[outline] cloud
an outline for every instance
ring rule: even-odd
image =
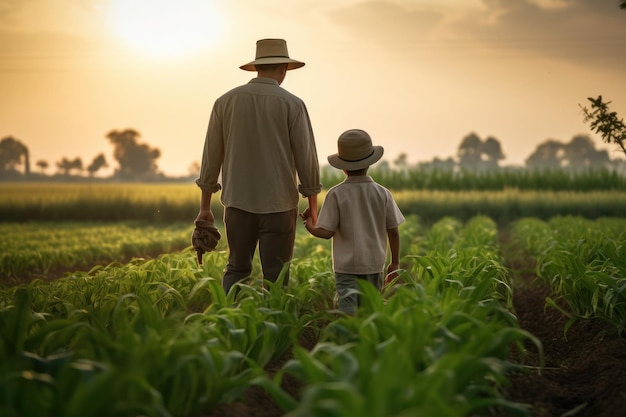
[[[616,1],[610,0],[571,0],[566,3],[542,0],[483,0],[484,7],[482,11],[472,13],[459,20],[448,29],[458,37],[469,36],[490,48],[508,53],[522,53],[568,61],[584,65],[592,65],[625,62],[626,56],[626,32],[622,29],[626,23],[626,13],[620,10]]]
[[[330,19],[347,32],[351,32],[369,42],[376,41],[383,42],[403,40],[408,41],[414,41],[429,36],[444,17],[444,13],[431,7],[412,7],[384,1],[369,1],[345,7],[337,8],[329,12]]]
[[[395,2],[379,0],[363,2],[337,8],[329,12],[329,17],[334,24],[351,34],[362,44],[384,43],[405,49],[431,48],[451,54],[467,52],[467,48],[480,48],[503,58],[525,56],[548,58],[572,62],[581,65],[626,65],[626,33],[623,29],[626,24],[626,12],[619,9],[619,3],[614,0],[480,0],[479,7],[458,5],[454,6],[425,2]]]

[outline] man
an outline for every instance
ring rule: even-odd
[[[318,160],[314,137],[307,109],[303,101],[280,86],[289,70],[301,68],[305,63],[289,58],[286,42],[281,39],[262,39],[257,42],[255,60],[239,67],[244,70],[257,72],[257,76],[244,85],[234,88],[216,100],[210,118],[205,141],[200,174],[196,183],[202,191],[200,210],[195,221],[215,221],[210,207],[212,195],[221,189],[221,201],[224,207],[224,221],[230,256],[221,282],[226,294],[233,285],[249,276],[252,268],[252,260],[258,244],[264,279],[276,282],[285,264],[292,259],[298,212],[299,193],[308,198],[309,210],[317,216],[317,195],[321,190]],[[289,276],[287,267],[283,285],[287,284]],[[222,184],[217,183],[221,171]]]

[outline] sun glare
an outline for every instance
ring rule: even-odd
[[[210,0],[112,0],[111,16],[115,34],[125,42],[147,54],[158,56],[181,56],[204,51],[219,41],[222,31],[222,23],[216,8]]]

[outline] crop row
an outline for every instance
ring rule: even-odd
[[[83,222],[107,222],[136,221],[154,223],[193,222],[198,212],[200,191],[194,184],[122,184],[114,183],[86,184],[0,183],[0,222],[66,221]],[[445,191],[398,189],[391,188],[403,213],[417,215],[425,223],[432,224],[444,217],[455,217],[465,221],[477,215],[486,215],[502,225],[523,217],[531,216],[546,219],[558,215],[576,215],[592,218],[623,215],[621,208],[626,205],[626,191],[539,191],[510,188],[494,191]],[[216,218],[222,218],[223,209],[217,198],[213,198],[213,208]],[[321,204],[326,193],[322,193],[319,200]]]
[[[626,175],[615,170],[599,168],[580,169],[576,167],[572,169],[528,169],[511,167],[491,170],[462,170],[437,168],[431,169],[421,169],[413,167],[399,167],[393,170],[383,164],[370,168],[369,173],[378,182],[383,184],[392,189],[444,191],[500,191],[513,188],[518,190],[535,191],[573,191],[626,190]],[[322,182],[327,188],[343,180],[343,172],[329,167],[322,172]]]
[[[551,286],[554,297],[547,300],[549,304],[562,310],[564,314],[570,317],[565,330],[578,319],[585,318],[601,318],[615,326],[620,333],[626,333],[626,218],[606,218],[591,220],[578,217],[556,217],[546,221],[529,218],[520,220],[514,224],[514,236],[529,256],[535,259],[537,276],[544,280]],[[560,307],[560,299],[568,306],[567,310]]]
[[[150,225],[145,223],[127,222],[113,224],[72,222],[56,223],[28,222],[30,223],[0,223],[0,285],[23,281],[35,277],[45,278],[53,270],[66,270],[89,267],[101,263],[109,263],[115,261],[126,261],[132,258],[152,256],[177,250],[189,245],[193,225],[188,223]]]
[[[501,393],[509,372],[518,367],[507,360],[512,345],[522,350],[522,341],[539,342],[518,327],[511,310],[511,285],[497,245],[497,225],[487,217],[475,217],[466,223],[446,217],[429,228],[410,215],[401,236],[404,245],[401,275],[380,295],[371,286],[362,286],[362,306],[354,317],[343,316],[333,309],[334,286],[329,243],[299,234],[288,287],[261,282],[257,259],[251,280],[240,285],[240,292],[224,294],[219,280],[227,258],[224,252],[205,254],[205,264],[199,268],[190,248],[150,260],[137,259],[127,264],[114,263],[84,272],[73,272],[49,283],[41,280],[0,290],[0,413],[4,416],[187,416],[209,411],[219,403],[237,400],[250,385],[264,388],[288,416],[414,415],[418,414],[454,416],[528,413],[525,407],[507,401]],[[298,346],[298,339],[306,330],[319,334],[319,341],[311,351]],[[264,368],[291,351],[293,357],[271,378]],[[297,398],[285,391],[283,381],[287,374],[303,386]]]

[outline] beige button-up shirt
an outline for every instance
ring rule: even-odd
[[[384,272],[388,244],[387,239],[387,229],[398,227],[405,219],[392,196],[391,192],[376,182],[369,176],[349,176],[343,182],[333,187],[328,191],[318,218],[317,226],[335,233],[332,239],[332,246],[333,268],[335,272],[350,274],[368,274]]]
[[[275,80],[267,78],[254,78],[248,83],[233,89],[216,100],[210,118],[205,140],[200,175],[196,182],[203,191],[214,193],[222,188],[221,201],[225,207],[235,207],[249,212],[262,214],[288,211],[298,207],[299,191],[305,198],[321,192],[318,157],[309,115],[303,101],[280,86]],[[218,183],[221,171],[222,184]]]

